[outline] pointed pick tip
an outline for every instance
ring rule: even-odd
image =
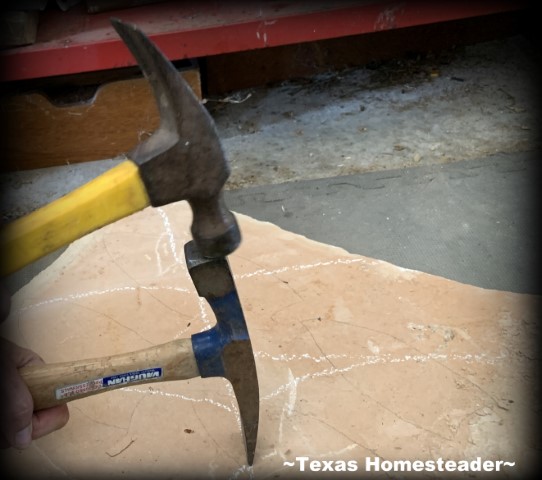
[[[247,420],[241,415],[242,419],[246,454],[247,458],[247,462],[249,466],[252,466],[253,464],[255,454],[257,439],[258,426],[257,422],[247,423],[243,422],[243,420]]]
[[[255,444],[251,451],[250,452],[247,448],[247,462],[250,467],[254,466],[253,465],[255,452]]]
[[[259,420],[259,405],[260,401],[258,380],[256,366],[252,346],[250,340],[243,340],[241,341],[233,341],[223,348],[222,355],[222,361],[224,366],[225,376],[230,382],[233,388],[238,405],[248,466],[252,466],[255,454],[257,439]]]
[[[245,444],[245,448],[247,463],[250,467],[253,465],[256,447],[257,439],[257,432],[258,426],[253,424],[251,425],[243,425],[243,429]]]
[[[256,398],[249,399],[249,402],[243,402],[238,399],[238,403],[240,411],[241,420],[244,437],[247,462],[249,466],[253,465],[257,441],[258,424],[259,414],[259,394]],[[257,384],[257,380],[255,380],[256,386]]]

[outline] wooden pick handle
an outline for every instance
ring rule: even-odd
[[[88,396],[107,392],[111,390],[127,386],[156,382],[187,379],[201,376],[194,355],[190,338],[184,338],[161,345],[134,352],[101,358],[60,363],[55,364],[31,365],[24,367],[19,370],[32,395],[34,402],[34,411],[65,403]]]

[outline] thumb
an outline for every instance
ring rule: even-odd
[[[19,373],[18,368],[33,361],[35,362],[40,360],[38,356],[29,350],[19,347],[4,339],[0,339],[0,430],[2,447],[13,446],[17,448],[26,448],[32,441],[32,427],[33,399],[27,387]]]
[[[32,425],[33,403],[31,395],[14,365],[10,368],[3,369],[2,380],[0,387],[0,427],[4,446],[11,446],[22,449],[28,447],[32,440]]]
[[[11,302],[11,298],[10,294],[8,290],[4,285],[5,284],[0,283],[0,322],[3,322],[8,316],[10,312]]]

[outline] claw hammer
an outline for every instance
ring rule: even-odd
[[[160,125],[153,135],[135,147],[128,155],[129,159],[61,198],[5,226],[0,230],[1,274],[7,275],[59,248],[95,230],[149,206],[156,207],[186,199],[194,212],[191,229],[193,239],[184,246],[187,267],[198,294],[209,302],[217,321],[214,327],[186,338],[134,352],[86,360],[23,367],[20,371],[33,397],[35,411],[129,385],[203,377],[224,377],[231,382],[239,408],[248,464],[252,465],[255,452],[259,418],[259,387],[251,341],[231,271],[226,257],[237,248],[241,240],[240,230],[234,216],[226,207],[223,198],[223,186],[230,172],[213,120],[172,64],[149,38],[135,26],[112,18],[113,26],[132,53],[150,84],[158,106]]]

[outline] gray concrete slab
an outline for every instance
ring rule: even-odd
[[[538,251],[540,236],[536,227],[537,210],[536,183],[541,177],[536,153],[497,154],[483,159],[346,176],[254,187],[226,192],[226,199],[230,208],[258,219],[271,222],[312,239],[341,247],[350,252],[385,260],[406,268],[418,270],[486,288],[527,293],[540,293],[540,286],[536,275],[540,260]]]

